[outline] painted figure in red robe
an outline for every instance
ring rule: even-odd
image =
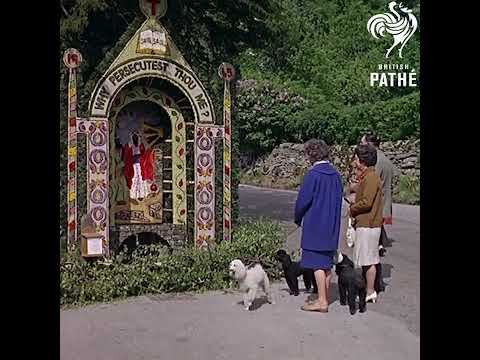
[[[142,200],[150,194],[150,184],[154,181],[155,171],[154,165],[155,161],[154,153],[152,149],[147,149],[141,140],[140,135],[134,132],[131,136],[131,141],[123,147],[123,158],[125,165],[124,173],[127,181],[127,185],[130,190],[130,198],[135,199]]]

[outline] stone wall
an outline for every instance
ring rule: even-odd
[[[241,163],[244,171],[247,175],[254,176],[263,176],[270,179],[274,188],[276,184],[297,182],[299,186],[303,175],[309,166],[305,158],[303,150],[303,144],[284,143],[273,150],[271,154],[265,157],[252,161],[252,159],[243,158]],[[406,140],[404,141],[386,142],[381,145],[381,149],[392,162],[395,166],[397,175],[406,175],[420,177],[420,140]],[[331,147],[331,159],[334,164],[341,173],[344,179],[349,178],[350,165],[351,159],[355,146],[335,145]]]
[[[132,235],[139,234],[146,234],[151,233],[156,234],[162,238],[173,249],[183,248],[186,243],[186,231],[185,226],[166,223],[161,224],[128,224],[111,227],[111,243],[110,245],[111,249],[115,251],[122,243],[126,239]]]

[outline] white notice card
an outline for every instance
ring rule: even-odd
[[[102,243],[102,239],[100,238],[92,238],[87,240],[87,251],[88,255],[101,255],[103,254]]]

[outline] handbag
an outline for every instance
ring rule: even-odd
[[[346,234],[346,238],[347,246],[351,248],[354,247],[356,235],[356,232],[353,226],[352,219],[350,216],[348,220],[348,225]]]

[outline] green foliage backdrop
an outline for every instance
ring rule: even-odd
[[[404,48],[402,60],[394,50],[388,60],[384,57],[386,49],[393,43],[390,35],[376,41],[367,31],[367,21],[371,16],[388,11],[388,1],[370,0],[278,0],[279,9],[265,20],[271,36],[266,47],[248,49],[241,54],[239,62],[245,79],[256,79],[258,84],[254,87],[246,86],[239,96],[239,117],[237,125],[242,139],[241,151],[257,154],[264,154],[280,143],[288,141],[304,141],[312,137],[321,137],[330,143],[343,144],[354,144],[362,131],[371,130],[378,132],[384,140],[395,140],[419,137],[420,119],[419,111],[420,101],[420,87],[371,87],[369,81],[370,72],[376,72],[379,64],[406,64],[417,73],[417,84],[420,84],[420,1],[403,1],[413,12],[419,22],[419,28]]]

